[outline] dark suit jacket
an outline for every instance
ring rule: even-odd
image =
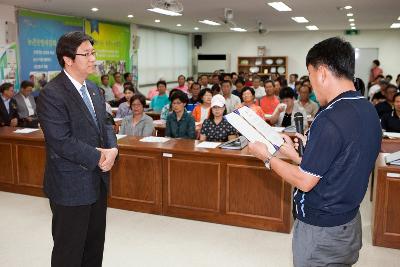
[[[24,97],[21,93],[19,93],[15,95],[14,98],[16,101],[18,110],[19,118],[21,119],[26,118],[29,116],[29,112],[25,102]],[[36,115],[36,105],[35,100],[32,94],[28,96],[28,98],[31,104],[34,111],[34,115]]]
[[[100,152],[96,150],[96,147],[108,148],[117,147],[117,142],[112,126],[108,123],[104,101],[96,85],[86,81],[88,91],[93,103],[97,118],[99,127],[95,123],[81,96],[63,70],[59,75],[47,84],[38,97],[37,111],[41,127],[44,133],[47,153],[44,182],[44,191],[50,200],[59,205],[72,206],[85,205],[95,203],[99,196],[101,179],[105,182],[107,189],[109,182],[109,173],[103,173],[97,165],[100,158]]]
[[[13,99],[10,100],[9,105],[9,112],[7,112],[7,110],[2,98],[0,96],[0,126],[10,126],[11,119],[17,118],[18,120],[18,115],[17,104],[15,100]]]

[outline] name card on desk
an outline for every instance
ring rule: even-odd
[[[387,175],[387,177],[396,178],[400,178],[400,174],[398,173],[392,173],[388,172]]]

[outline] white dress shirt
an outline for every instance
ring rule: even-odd
[[[73,84],[76,89],[82,98],[83,98],[83,96],[81,92],[82,85],[83,87],[84,85],[87,89],[86,83],[84,80],[83,84],[80,83],[70,76],[66,70],[64,68],[64,71],[67,76]],[[92,100],[89,94],[88,97],[90,101],[91,105],[93,109],[94,110],[95,110],[93,104]],[[87,93],[88,95],[88,90]]]

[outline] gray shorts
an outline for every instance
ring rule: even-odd
[[[295,220],[292,244],[293,256],[293,262],[295,267],[338,266],[350,266],[357,262],[359,255],[359,251],[362,246],[362,238],[361,217],[359,211],[355,218],[351,221],[343,225],[332,227],[321,227],[310,225],[298,220]]]

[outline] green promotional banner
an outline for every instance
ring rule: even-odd
[[[92,37],[95,41],[94,47],[96,51],[96,69],[97,75],[89,77],[90,79],[98,83],[100,75],[108,74],[110,76],[116,72],[124,73],[130,71],[130,25],[109,23],[110,22],[102,22],[94,20],[85,20],[85,32]]]
[[[14,43],[9,44],[4,46],[0,46],[0,84],[7,82],[10,83],[14,84],[14,88],[19,88],[18,64],[17,53],[17,47],[15,43]]]

